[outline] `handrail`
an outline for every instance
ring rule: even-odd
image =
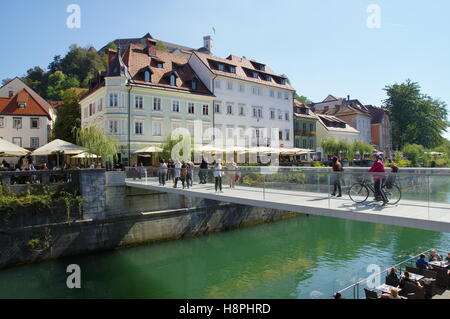
[[[427,254],[426,253],[431,251],[432,250],[431,248],[414,256],[408,259],[389,267],[379,272],[351,285],[343,289],[338,291],[338,293],[341,293],[345,291],[368,281],[368,280],[376,277],[379,276],[392,268],[395,268],[416,258],[423,254]],[[330,298],[332,297],[331,295]]]

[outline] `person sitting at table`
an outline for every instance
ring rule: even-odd
[[[429,263],[425,260],[426,256],[423,254],[421,254],[419,259],[417,260],[417,264],[425,265],[424,266],[424,268],[428,268],[429,267]]]
[[[402,299],[402,298],[399,294],[399,292],[397,288],[393,287],[390,290],[390,294],[389,299]]]
[[[390,272],[388,276],[389,277],[396,279],[399,279],[397,273],[397,269],[393,267],[390,270]]]
[[[446,262],[449,263],[450,263],[450,251],[445,259]]]
[[[404,290],[406,294],[405,283],[408,282],[415,284],[418,287],[422,287],[420,283],[415,280],[410,278],[410,273],[405,271],[400,281],[399,288],[401,288],[403,293]]]
[[[438,254],[436,249],[432,249],[431,252],[429,259],[430,262],[435,261],[442,261],[442,256],[441,256]]]

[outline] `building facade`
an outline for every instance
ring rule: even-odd
[[[376,148],[383,153],[385,157],[391,157],[395,155],[392,149],[392,145],[391,132],[392,132],[391,123],[389,117],[387,113],[384,109],[370,105],[367,106],[372,117],[371,120],[371,131],[372,141]]]
[[[316,136],[318,117],[311,110],[307,105],[300,102],[294,99],[294,147],[299,148],[309,149],[315,151],[317,146]]]
[[[358,140],[371,144],[372,143],[371,124],[371,115],[367,107],[358,100],[356,99],[350,99],[349,95],[347,99],[334,97],[336,96],[329,95],[321,102],[317,103],[313,103],[312,107],[316,113],[321,114],[334,116],[342,120],[352,127],[359,131]]]
[[[214,125],[216,142],[228,145],[253,146],[292,147],[294,143],[293,126],[293,95],[295,90],[287,83],[287,79],[273,72],[269,67],[264,64],[241,57],[230,55],[225,59],[196,51],[190,56],[189,64],[209,90],[215,95],[214,106]]]
[[[52,106],[18,78],[15,78],[0,89],[0,137],[17,145],[32,151],[48,143],[51,139],[51,131],[56,117]]]
[[[114,136],[119,142],[121,160],[130,163],[130,158],[134,151],[150,145],[160,145],[178,128],[185,128],[194,136],[194,121],[200,121],[202,125],[202,143],[209,143],[213,137],[206,132],[213,127],[213,117],[212,113],[214,96],[188,64],[189,52],[173,53],[157,50],[157,41],[148,38],[146,46],[130,44],[124,53],[108,50],[109,64],[106,74],[100,75],[91,81],[90,93],[80,101],[82,115],[82,127],[88,127],[92,125],[103,127],[108,134]]]

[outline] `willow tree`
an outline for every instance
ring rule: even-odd
[[[333,138],[328,138],[330,139],[323,139],[320,144],[321,148],[322,147],[324,154],[329,155],[338,155],[339,151],[339,145],[337,140]]]
[[[372,145],[362,141],[355,141],[352,143],[352,147],[353,153],[354,155],[358,154],[360,157],[360,159],[362,159],[367,156],[372,154],[374,148]]]
[[[117,139],[114,137],[106,135],[105,131],[101,128],[97,126],[93,126],[85,128],[80,128],[76,129],[76,136],[77,144],[86,147],[90,153],[97,155],[101,157],[101,161],[104,165],[108,161],[113,161],[117,160],[117,155],[119,147]]]

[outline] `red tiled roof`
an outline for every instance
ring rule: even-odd
[[[46,116],[51,118],[49,113],[46,108],[46,105],[42,105],[41,101],[35,98],[36,93],[33,94],[32,90],[25,88],[10,98],[0,98],[0,114],[9,115],[31,115]],[[18,107],[19,103],[27,103],[23,109]],[[49,105],[46,101],[45,104]]]
[[[188,63],[188,58],[182,55],[170,53],[166,51],[156,50],[156,56],[149,56],[146,49],[142,45],[130,44],[122,56],[122,60],[128,68],[129,73],[134,83],[144,85],[163,87],[187,91],[194,93],[212,95],[212,94],[196,75]],[[169,78],[172,72],[176,74],[176,87],[171,86]],[[151,71],[151,82],[145,82],[144,74],[145,69]],[[196,77],[197,85],[197,90],[192,89],[192,79]],[[155,65],[154,61],[163,63],[163,67],[158,69]]]
[[[269,81],[261,79],[261,77],[255,78],[248,75],[247,71],[253,72],[257,72],[260,74],[265,74],[270,75],[274,78],[281,78],[281,76],[272,71],[269,67],[261,63],[257,62],[251,61],[245,58],[232,55],[225,59],[207,54],[199,52],[193,52],[210,70],[213,74],[239,79],[244,80],[266,85],[290,90],[295,90],[287,82],[283,85],[278,83],[273,79]],[[229,65],[236,66],[236,73],[220,71],[214,67],[211,62],[217,62]],[[263,71],[255,68],[254,63],[265,66],[265,70]]]

